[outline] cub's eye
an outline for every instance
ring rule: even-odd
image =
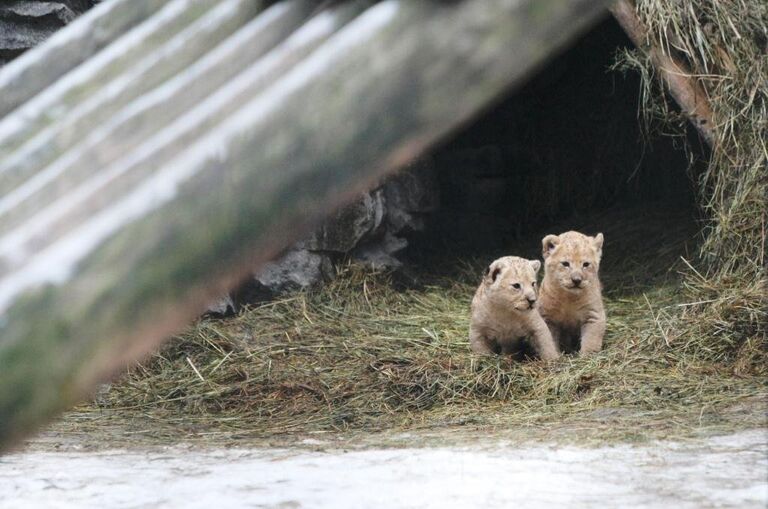
[[[568,261],[564,261],[560,263],[562,264],[562,266],[566,267],[570,267],[570,263]]]
[[[532,287],[535,287],[536,286],[536,282],[535,281],[531,283]]]
[[[584,262],[583,264],[583,268],[584,266],[585,268],[590,266],[590,263],[588,262]]]
[[[516,289],[520,289],[521,287],[522,286],[518,283],[516,283],[511,286]]]

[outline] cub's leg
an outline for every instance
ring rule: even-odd
[[[580,355],[587,355],[599,352],[602,348],[603,339],[606,328],[606,322],[604,318],[586,322],[581,328],[581,338]]]
[[[548,361],[557,359],[560,355],[556,342],[549,328],[542,318],[540,318],[534,325],[533,332],[531,336],[531,342],[536,352],[542,360]]]
[[[499,348],[494,339],[489,338],[475,328],[471,326],[469,336],[471,349],[474,353],[484,355],[492,355],[499,352]]]

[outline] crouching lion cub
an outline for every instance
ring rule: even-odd
[[[559,354],[547,325],[534,307],[537,299],[536,286],[536,274],[542,262],[508,256],[496,260],[486,269],[483,279],[474,296],[471,307],[470,344],[473,351],[482,354],[516,354],[524,351],[524,341],[528,340],[536,353],[544,360],[552,360],[558,358]]]
[[[574,231],[570,231],[559,235],[548,235],[542,239],[543,256],[545,260],[545,273],[540,294],[540,312],[549,327],[555,341],[563,352],[579,351],[582,356],[601,351],[606,324],[606,318],[601,293],[601,285],[598,275],[604,237],[600,232],[593,238]]]

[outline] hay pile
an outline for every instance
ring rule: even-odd
[[[682,267],[680,255],[689,256],[695,229],[689,218],[666,211],[630,211],[618,217],[612,212],[590,218],[587,224],[606,225],[606,257],[603,267],[609,323],[605,352],[591,359],[567,358],[555,364],[509,362],[503,359],[475,359],[468,353],[468,304],[486,260],[459,261],[447,266],[433,259],[420,269],[420,287],[404,288],[389,276],[346,265],[334,282],[313,292],[300,293],[251,309],[230,320],[202,320],[145,364],[131,369],[128,375],[101,398],[102,418],[137,418],[151,420],[146,435],[169,434],[168,424],[189,432],[225,436],[272,436],[283,433],[340,430],[373,430],[463,425],[502,427],[557,424],[585,418],[598,436],[634,437],[668,429],[671,422],[679,429],[725,425],[720,413],[741,400],[765,396],[764,379],[756,372],[742,372],[735,377],[733,363],[723,362],[707,337],[679,336],[670,327],[684,296],[674,267]],[[632,410],[623,426],[614,425],[621,413],[605,418],[609,410]],[[532,237],[519,248],[530,253],[538,251],[539,237]]]
[[[590,216],[580,224],[561,224],[533,234],[510,251],[536,257],[540,235],[577,226],[590,234],[602,229],[607,239],[603,269],[609,322],[605,351],[590,359],[566,358],[550,366],[540,363],[514,364],[502,359],[472,359],[467,340],[469,301],[487,258],[460,261],[426,260],[418,270],[418,285],[405,288],[391,277],[345,266],[331,285],[256,307],[226,321],[202,320],[143,365],[135,367],[88,411],[107,419],[145,417],[155,423],[146,433],[158,433],[163,424],[184,425],[186,430],[233,436],[348,429],[371,430],[474,424],[484,426],[548,425],[586,418],[592,428],[605,424],[605,435],[633,436],[654,429],[684,429],[723,424],[722,412],[742,400],[765,402],[768,370],[767,307],[765,266],[768,178],[768,5],[757,1],[682,0],[675,2],[640,0],[637,10],[659,46],[685,59],[708,93],[715,117],[717,142],[698,186],[705,227],[699,236],[690,216],[656,209]],[[643,112],[650,126],[684,139],[687,123],[668,100],[644,57],[633,51],[622,58],[644,75]],[[610,409],[633,410],[619,427],[606,411]],[[750,414],[741,425],[765,424],[762,414]]]
[[[699,202],[707,219],[703,233],[704,240],[696,268],[691,267],[686,276],[686,300],[699,303],[685,308],[674,327],[678,335],[689,338],[708,338],[702,351],[690,352],[734,363],[740,370],[765,372],[768,328],[768,299],[766,292],[766,238],[768,186],[768,3],[757,1],[684,0],[672,2],[641,0],[636,3],[640,18],[649,29],[653,43],[670,55],[683,60],[706,92],[713,112],[715,142],[707,168],[699,179]],[[647,125],[661,127],[673,135],[683,136],[688,126],[664,93],[650,63],[638,51],[624,55],[624,61],[642,72],[644,85],[642,110]]]

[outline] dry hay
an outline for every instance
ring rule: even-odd
[[[99,398],[104,419],[141,417],[152,422],[145,434],[168,433],[163,424],[180,425],[186,432],[235,436],[272,436],[283,433],[340,430],[416,429],[450,425],[509,426],[548,425],[585,417],[595,426],[607,424],[602,436],[633,437],[668,428],[676,420],[679,427],[723,424],[717,415],[740,400],[765,396],[764,366],[734,364],[726,354],[728,348],[713,347],[710,338],[681,334],[674,329],[680,306],[691,307],[674,270],[694,235],[689,221],[677,216],[678,228],[664,229],[670,218],[669,211],[631,212],[612,221],[609,214],[591,220],[610,227],[604,267],[609,325],[605,352],[588,359],[569,357],[550,365],[539,362],[515,363],[502,359],[481,359],[470,356],[467,336],[469,302],[485,260],[460,262],[452,267],[436,266],[420,275],[423,286],[403,289],[388,274],[374,273],[348,264],[333,282],[312,292],[302,292],[256,307],[228,320],[202,320],[145,364],[131,369],[128,375]],[[632,427],[613,427],[602,417],[607,409],[632,409]],[[539,240],[532,237],[523,249],[535,249]]]
[[[707,221],[704,228],[699,260],[686,273],[685,285],[694,303],[685,307],[676,326],[678,334],[693,338],[709,338],[700,346],[708,353],[748,369],[764,365],[768,331],[768,298],[766,294],[766,240],[768,185],[768,3],[756,1],[681,0],[674,2],[639,0],[636,6],[641,19],[649,29],[651,41],[666,53],[684,61],[707,95],[713,112],[715,143],[706,170],[699,179],[699,201]],[[664,93],[649,61],[636,51],[625,53],[619,62],[641,72],[644,84],[642,110],[648,128],[660,128],[670,135],[682,136],[688,125]]]
[[[637,8],[655,43],[688,63],[708,94],[714,114],[717,141],[699,184],[700,205],[706,219],[698,250],[690,251],[690,230],[665,228],[674,222],[662,211],[611,220],[593,216],[586,231],[607,230],[605,273],[609,323],[605,351],[591,359],[567,358],[551,365],[471,358],[467,344],[468,304],[485,259],[455,262],[450,267],[430,267],[420,277],[424,287],[402,289],[388,276],[345,266],[334,282],[313,292],[300,293],[251,309],[228,321],[202,320],[143,365],[137,366],[100,398],[103,418],[141,416],[158,423],[194,423],[192,428],[238,435],[259,435],[326,430],[411,428],[474,424],[483,426],[548,425],[610,409],[633,409],[636,428],[666,425],[691,428],[718,420],[718,412],[745,398],[765,402],[768,369],[766,276],[765,271],[768,114],[768,5],[758,1],[683,0],[672,2],[641,0]],[[643,112],[648,126],[681,138],[688,127],[662,91],[651,66],[640,53],[630,51],[621,60],[644,74]],[[610,433],[633,434],[633,429],[613,427]],[[741,425],[765,424],[762,417]]]

